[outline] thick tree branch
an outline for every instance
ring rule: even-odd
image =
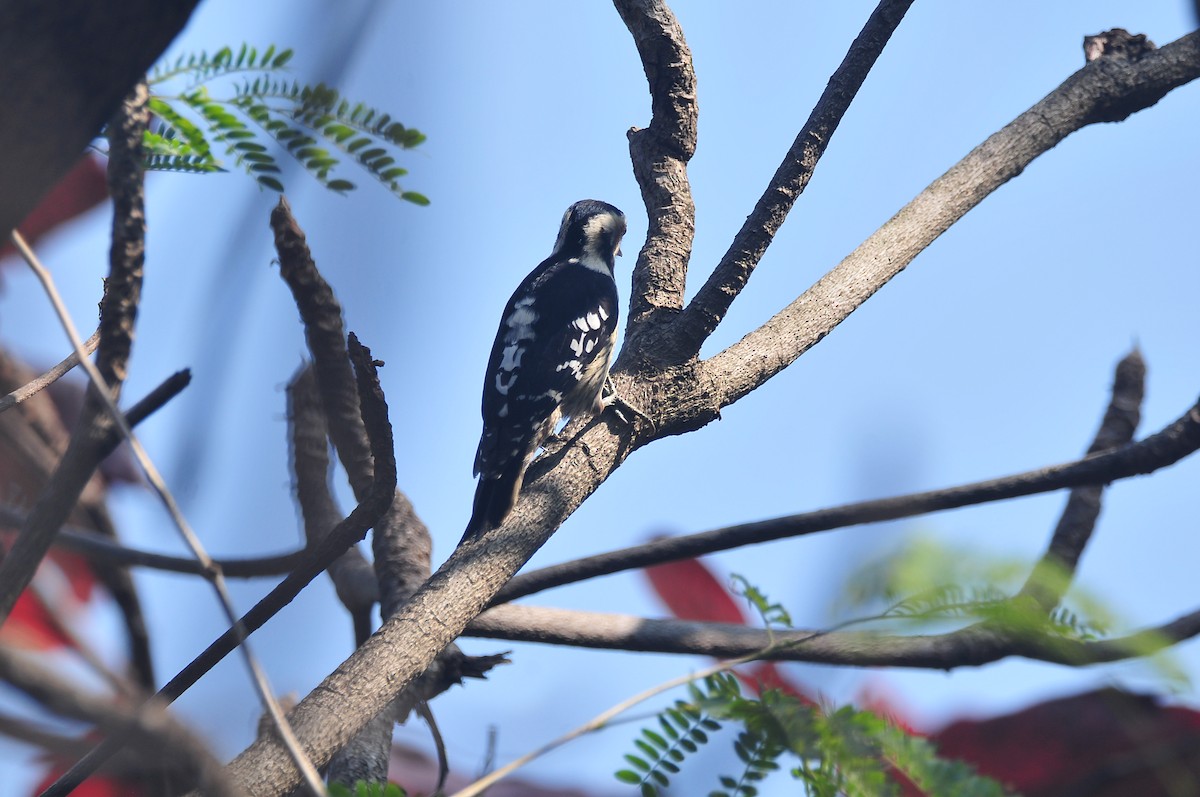
[[[429,576],[431,569],[432,541],[428,530],[404,494],[398,490],[388,513],[372,534],[374,569],[370,575],[380,594],[380,610],[383,620],[389,618]],[[406,721],[413,708],[421,704],[420,683],[429,679],[431,673],[440,669],[436,662],[426,674],[374,718],[332,757],[328,774],[331,782],[354,783],[359,780],[375,783],[386,782],[392,741],[394,723]],[[450,655],[463,656],[456,646],[452,645],[441,656],[442,661]],[[445,768],[444,752],[439,745],[439,760],[443,773]],[[452,684],[446,681],[434,694],[439,694]],[[361,646],[369,635],[360,635],[355,641]],[[430,714],[430,726],[435,729],[435,739],[439,738]]]
[[[866,78],[914,0],[883,0],[871,15],[841,63],[831,77],[826,88],[765,191],[717,266],[678,320],[679,331],[689,356],[695,356],[704,342],[720,323],[734,299],[739,295],[796,201],[807,185],[837,128]]]
[[[325,761],[422,672],[467,625],[566,518],[629,454],[628,428],[606,414],[580,429],[573,440],[562,448],[535,461],[517,510],[505,525],[481,539],[461,546],[401,610],[296,707],[292,723],[314,761]],[[847,508],[828,510],[804,521],[810,532],[845,525],[851,517],[879,520],[1037,492],[1051,483],[1057,488],[1107,481],[1152,471],[1174,462],[1200,447],[1200,404],[1162,432],[1123,449],[989,483],[858,505],[848,517]],[[276,740],[261,737],[230,765],[240,784],[256,795],[279,795],[296,784],[296,774]],[[631,567],[690,556],[733,544],[727,539],[715,545],[702,534],[654,544],[680,546],[663,558],[645,556]],[[752,542],[800,533],[764,523],[760,529],[741,530],[737,539]],[[612,572],[630,563],[633,551],[615,554]],[[976,652],[986,647],[986,641],[972,643]],[[959,637],[952,645],[958,646],[972,640]]]
[[[639,333],[683,308],[686,273],[694,236],[695,210],[687,174],[687,164],[695,152],[697,137],[696,79],[690,52],[681,29],[671,10],[661,0],[614,0],[616,8],[633,38],[648,81],[652,102],[652,120],[647,129],[630,128],[628,136],[631,159],[648,217],[647,237],[634,268],[625,347],[631,352],[640,352]]]
[[[0,124],[0,186],[0,235],[6,236],[34,207],[42,195],[69,170],[136,82],[141,78],[185,24],[198,0],[98,0],[80,3],[75,0],[3,0],[0,5],[0,106],[5,110]]]
[[[325,761],[426,669],[446,646],[456,638],[502,586],[549,537],[566,518],[628,454],[628,438],[621,440],[608,413],[580,430],[572,444],[532,464],[520,504],[507,523],[480,539],[461,546],[397,613],[297,706],[290,719],[315,762]],[[280,795],[295,785],[297,774],[274,738],[259,738],[229,766],[241,785],[255,795]]]
[[[1137,111],[1152,106],[1168,92],[1200,76],[1200,32],[1193,33],[1135,60],[1105,56],[1086,65],[1043,99],[983,143],[933,183],[806,292],[758,329],[703,364],[710,380],[718,387],[721,407],[733,403],[769,379],[818,342],[916,257],[920,252],[993,191],[1023,171],[1036,158],[1076,131],[1093,123],[1119,121]]]
[[[1166,624],[1109,640],[1089,642],[1017,634],[979,624],[941,635],[910,636],[871,632],[760,629],[731,624],[638,618],[633,616],[542,607],[509,605],[492,608],[471,623],[464,635],[471,636],[613,650],[701,655],[718,658],[735,658],[762,653],[763,660],[783,660],[849,666],[885,666],[940,669],[985,665],[1010,656],[1075,666],[1104,663],[1145,656],[1200,635],[1200,611],[1192,612]]]
[[[604,575],[693,557],[742,546],[862,524],[896,519],[1067,488],[1101,484],[1148,473],[1170,465],[1200,449],[1200,401],[1177,420],[1159,432],[1139,442],[1070,462],[991,480],[891,498],[879,499],[750,523],[740,524],[695,534],[658,539],[651,542],[555,565],[516,576],[497,594],[494,603],[502,603],[551,588]]]
[[[1046,611],[1052,610],[1063,597],[1073,577],[1079,560],[1091,536],[1100,513],[1104,484],[1097,484],[1073,488],[1057,525],[1047,551],[1019,593],[1033,599]],[[1131,442],[1140,419],[1140,409],[1143,398],[1146,367],[1140,352],[1136,348],[1121,360],[1116,369],[1111,399],[1097,434],[1087,451],[1089,455],[1127,445]]]

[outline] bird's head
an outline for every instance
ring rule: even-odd
[[[558,256],[577,257],[585,264],[599,261],[611,272],[614,267],[614,257],[621,254],[620,246],[622,237],[626,231],[626,222],[624,213],[614,206],[598,200],[581,200],[570,206],[564,215],[553,253]]]

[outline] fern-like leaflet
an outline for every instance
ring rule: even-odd
[[[399,785],[392,783],[375,783],[359,780],[351,786],[346,784],[334,782],[329,784],[328,790],[331,797],[406,797],[407,793]]]
[[[709,733],[719,729],[721,725],[691,703],[678,699],[673,706],[667,708],[657,716],[660,731],[644,727],[634,743],[640,754],[625,754],[625,759],[633,769],[620,769],[614,774],[618,780],[638,787],[643,797],[655,797],[661,788],[669,787],[669,775],[677,774],[686,756],[696,752],[709,741]],[[698,695],[703,699],[705,695],[697,691]]]
[[[735,752],[743,764],[743,769],[737,778],[721,775],[719,780],[723,788],[709,793],[709,797],[755,797],[758,792],[757,784],[766,778],[772,772],[779,770],[780,766],[777,760],[787,750],[785,746],[765,735],[755,734],[745,730],[740,732],[734,744]]]
[[[146,136],[146,168],[197,173],[225,171],[213,149],[223,145],[225,155],[269,190],[283,192],[282,171],[274,154],[259,140],[264,132],[326,188],[342,194],[357,186],[337,173],[345,156],[350,158],[397,197],[423,206],[429,202],[421,193],[404,190],[399,181],[408,171],[396,164],[395,152],[418,146],[426,137],[416,129],[406,127],[379,110],[343,99],[336,90],[322,84],[309,86],[277,77],[293,57],[293,50],[271,46],[261,51],[244,43],[236,52],[227,46],[210,55],[204,52],[183,56],[154,68],[148,79],[152,91],[149,106],[157,121]],[[210,90],[210,83],[240,75],[241,82],[232,84],[232,96],[223,97]],[[184,81],[184,88],[175,94],[165,94],[164,85],[176,80]],[[252,78],[247,73],[261,73]]]

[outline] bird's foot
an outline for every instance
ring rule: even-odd
[[[622,422],[632,426],[630,418],[626,416],[626,412],[639,418],[646,423],[651,430],[657,429],[653,419],[618,394],[612,382],[611,377],[606,377],[601,393],[600,404],[600,412],[611,407],[613,411]]]

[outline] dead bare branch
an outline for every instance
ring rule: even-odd
[[[115,400],[124,379],[139,298],[144,260],[144,218],[142,172],[142,134],[150,117],[145,105],[147,93],[144,83],[139,83],[110,123],[109,189],[115,199],[110,268],[102,303],[96,368]],[[77,428],[52,477],[44,487],[10,551],[0,565],[0,622],[9,615],[18,596],[28,585],[57,532],[76,505],[80,495],[100,461],[103,445],[114,422],[94,384],[89,390]]]
[[[750,656],[767,660],[783,660],[859,667],[878,666],[944,669],[988,664],[1010,656],[1074,666],[1103,663],[1146,656],[1200,634],[1200,611],[1192,612],[1166,624],[1109,640],[1085,641],[1018,634],[982,623],[944,634],[911,636],[872,632],[773,629],[767,630],[729,624],[641,618],[633,616],[533,606],[506,605],[489,609],[470,625],[464,635],[613,650],[672,653],[727,658]]]
[[[307,364],[294,376],[287,388],[289,437],[295,493],[301,510],[308,547],[313,547],[340,522],[343,516],[330,490],[327,430],[312,366]],[[328,572],[339,598],[350,614],[354,625],[356,644],[370,634],[372,610],[379,599],[379,591],[372,567],[357,546],[352,546],[334,561]]]
[[[724,317],[733,301],[742,290],[795,203],[807,185],[838,126],[878,58],[912,4],[913,0],[883,0],[873,12],[829,81],[827,86],[766,189],[719,263],[678,320],[678,333],[683,340],[681,347],[693,358]]]
[[[355,392],[355,378],[349,363],[341,308],[331,288],[318,271],[302,231],[285,198],[281,197],[270,218],[280,265],[280,274],[291,291],[302,319],[330,438],[342,462],[357,500],[363,501],[373,485],[371,450],[359,411],[359,399]]]

